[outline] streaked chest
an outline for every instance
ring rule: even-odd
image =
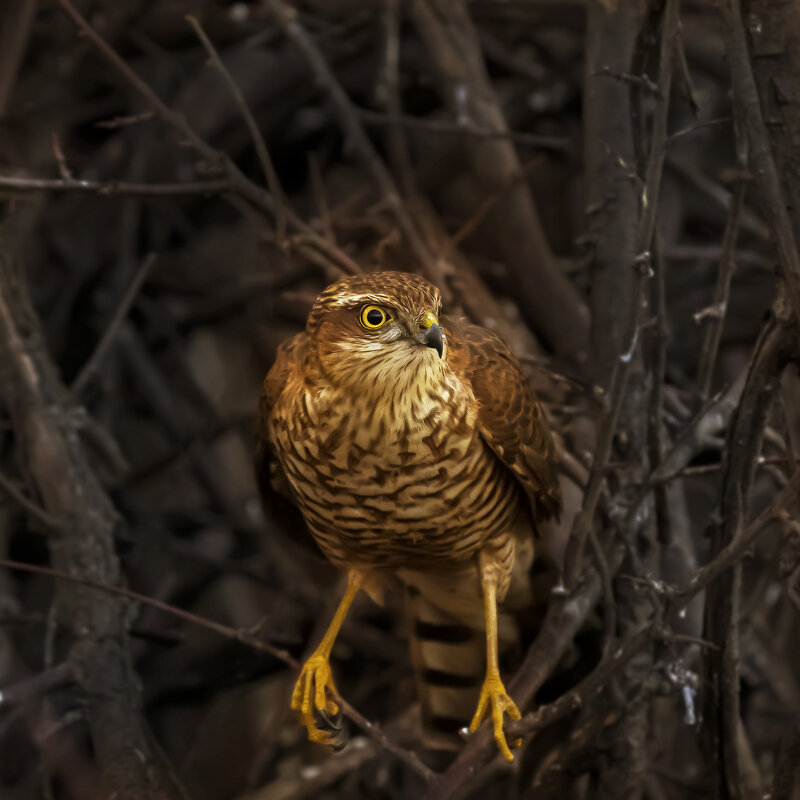
[[[402,562],[422,554],[450,559],[468,557],[499,527],[508,526],[516,499],[514,487],[478,434],[476,404],[470,389],[453,379],[433,387],[414,387],[399,395],[384,397],[343,397],[330,390],[303,390],[296,393],[282,415],[286,423],[275,428],[280,458],[310,528],[326,552],[341,551],[349,558],[380,562]]]

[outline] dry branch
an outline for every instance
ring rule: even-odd
[[[228,180],[215,180],[168,184],[146,184],[121,181],[101,181],[70,178],[53,179],[21,176],[0,175],[0,190],[4,189],[20,193],[46,191],[95,193],[103,196],[128,195],[154,196],[211,195],[229,191],[233,188]]]
[[[755,348],[742,396],[729,433],[726,468],[723,475],[718,525],[712,524],[712,553],[718,553],[741,536],[740,529],[748,514],[751,487],[768,412],[784,368],[796,354],[796,327],[783,320],[770,320]],[[740,719],[739,696],[739,642],[741,567],[737,565],[708,591],[705,608],[705,638],[717,644],[717,649],[706,653],[706,680],[710,688],[707,696],[704,732],[712,763],[709,772],[710,798],[743,798],[738,737]]]
[[[719,0],[718,4],[723,22],[723,32],[730,68],[735,102],[749,141],[749,163],[765,209],[765,215],[772,230],[779,256],[781,271],[788,299],[796,318],[800,319],[800,258],[790,217],[782,191],[780,179],[771,150],[769,135],[761,110],[758,93],[749,56],[739,0]]]
[[[90,578],[115,586],[120,580],[119,564],[114,549],[113,534],[118,518],[93,471],[74,429],[74,409],[65,402],[66,393],[43,344],[38,320],[30,304],[25,277],[6,249],[0,249],[0,354],[5,374],[4,403],[14,423],[19,457],[35,483],[47,513],[65,522],[58,536],[47,539],[53,565],[76,578]],[[141,800],[142,796],[168,800],[185,796],[160,751],[154,746],[141,710],[141,690],[130,663],[125,606],[112,596],[99,596],[79,586],[61,586],[55,595],[54,610],[57,620],[72,632],[67,657],[86,699],[86,716],[107,793],[123,800]]]
[[[11,93],[15,85],[19,68],[22,60],[35,15],[37,4],[37,0],[11,0],[0,9],[0,118],[5,113]]]

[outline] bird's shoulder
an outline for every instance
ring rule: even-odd
[[[537,521],[559,516],[561,509],[561,497],[556,446],[542,407],[516,358],[506,344],[493,331],[457,317],[443,317],[442,322],[447,339],[448,364],[458,378],[470,385],[478,407],[478,426],[482,438],[499,459],[514,475],[529,496]]]

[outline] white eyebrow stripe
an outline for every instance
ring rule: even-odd
[[[369,303],[388,305],[389,303],[388,298],[379,296],[372,294],[362,294],[360,295],[349,295],[337,300],[333,303],[333,307],[347,307],[358,304]]]

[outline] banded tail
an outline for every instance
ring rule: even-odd
[[[463,747],[464,741],[458,732],[468,727],[475,713],[486,670],[486,639],[483,596],[476,563],[474,570],[468,568],[458,572],[433,575],[420,571],[403,569],[397,573],[406,590],[406,612],[412,661],[422,710],[423,746],[429,750],[450,753]],[[534,601],[531,570],[534,560],[533,536],[515,536],[515,554],[508,589],[498,609],[498,643],[502,668],[503,656],[519,647],[519,630],[513,615],[519,610],[530,607]]]
[[[486,646],[482,624],[476,627],[474,618],[466,622],[434,605],[415,587],[408,587],[406,604],[412,662],[422,709],[423,747],[435,751],[456,751],[465,744],[458,731],[468,726],[475,711],[484,675]]]

